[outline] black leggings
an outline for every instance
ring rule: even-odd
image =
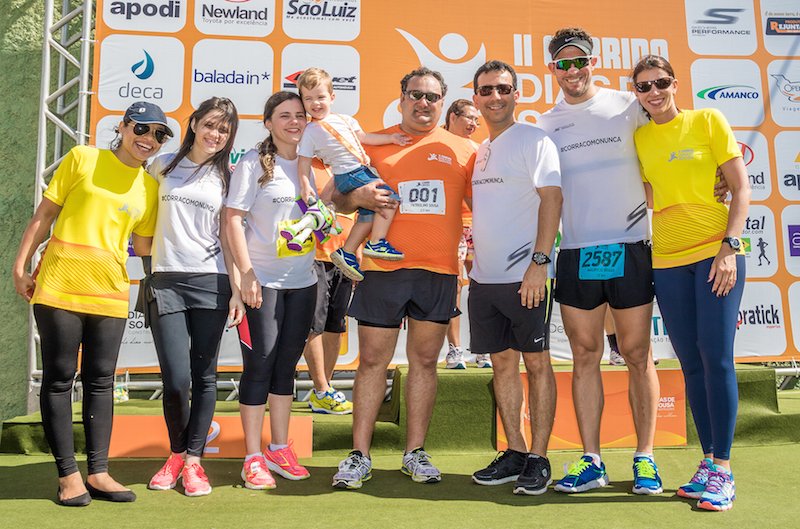
[[[151,328],[161,371],[164,388],[163,399],[163,408],[170,440],[171,452],[178,453],[186,451],[189,455],[202,457],[209,428],[214,414],[216,401],[216,371],[220,343],[227,317],[227,310],[194,309],[158,316],[155,302],[151,302]],[[190,401],[190,384],[191,388],[191,406]]]
[[[266,403],[268,394],[283,395],[292,395],[295,369],[304,349],[310,330],[315,308],[317,284],[305,288],[280,290],[262,287],[263,302],[259,310],[246,307],[247,320],[250,334],[252,348],[243,343],[242,350],[244,370],[240,382],[240,403],[246,405],[260,405]]]
[[[54,456],[60,478],[78,471],[74,451],[71,394],[77,367],[78,349],[82,343],[81,379],[83,386],[82,414],[86,440],[88,471],[89,475],[106,472],[108,468],[108,451],[112,427],[114,374],[126,319],[79,313],[37,304],[33,309],[40,336],[43,373],[40,404],[45,435]]]

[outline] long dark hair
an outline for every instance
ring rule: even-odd
[[[235,106],[230,99],[222,97],[212,97],[202,102],[189,118],[189,125],[180,147],[173,159],[163,171],[164,175],[175,169],[183,158],[187,156],[195,142],[196,134],[192,127],[192,122],[196,128],[205,116],[213,112],[220,114],[220,120],[228,125],[229,131],[227,140],[223,148],[200,165],[196,172],[201,170],[205,166],[210,166],[216,169],[222,181],[223,191],[226,195],[231,174],[230,165],[230,155],[238,127],[238,114]]]
[[[270,133],[264,140],[257,145],[257,149],[261,165],[264,172],[258,181],[259,186],[263,186],[270,182],[274,175],[274,171],[275,157],[277,153],[277,149]],[[284,91],[279,91],[270,96],[265,105],[263,115],[263,122],[265,123],[271,119],[276,107],[288,100],[296,100],[302,103],[300,96],[295,93]]]

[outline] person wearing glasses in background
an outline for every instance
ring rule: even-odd
[[[405,383],[408,422],[405,449],[401,470],[417,483],[435,483],[441,481],[441,473],[431,462],[423,447],[436,396],[438,356],[442,348],[449,321],[455,315],[458,274],[457,248],[461,233],[461,206],[469,187],[474,150],[469,141],[449,133],[438,126],[447,87],[440,73],[421,66],[401,79],[401,123],[380,132],[386,134],[402,133],[411,138],[407,145],[387,145],[367,147],[368,153],[383,180],[401,196],[401,204],[387,235],[405,251],[404,261],[364,259],[364,279],[356,288],[349,312],[358,322],[359,362],[353,394],[353,450],[340,464],[333,481],[334,488],[357,489],[371,477],[370,448],[378,412],[385,395],[387,368],[393,356],[402,321],[408,319],[407,350],[409,374]],[[340,211],[351,211],[357,206],[356,191],[334,197]],[[384,194],[379,203],[383,208],[396,207],[383,189]]]
[[[491,353],[494,374],[493,389],[509,449],[498,455],[492,463],[473,474],[473,481],[482,485],[498,485],[515,481],[514,494],[538,495],[544,493],[551,482],[551,469],[546,454],[555,414],[556,384],[549,354],[549,335],[552,304],[552,275],[551,257],[558,228],[562,202],[558,153],[555,145],[540,128],[515,121],[514,109],[519,96],[516,73],[510,65],[496,60],[482,65],[474,75],[474,101],[489,131],[489,137],[479,147],[472,179],[473,227],[475,258],[470,277],[469,315],[470,319],[470,348],[475,353]],[[525,364],[529,389],[529,405],[532,440],[529,454],[521,429],[520,414],[523,398],[519,368],[520,356]]]
[[[560,303],[561,313],[573,356],[572,393],[584,454],[555,486],[556,491],[576,493],[607,485],[609,479],[600,455],[600,425],[604,402],[600,365],[604,348],[604,319],[608,304],[616,326],[617,342],[629,372],[629,397],[637,438],[637,446],[633,459],[633,493],[656,494],[662,492],[662,484],[653,456],[657,409],[660,391],[657,375],[650,350],[650,331],[653,295],[651,254],[646,202],[633,140],[635,129],[648,121],[632,94],[596,86],[591,77],[598,58],[592,56],[593,44],[591,36],[581,28],[566,28],[556,31],[548,46],[552,59],[549,67],[562,91],[563,99],[537,121],[559,148],[564,198],[562,217],[562,238],[557,265],[555,299]]]
[[[736,495],[730,459],[738,405],[738,389],[734,365],[733,349],[746,273],[743,245],[740,238],[747,216],[751,191],[740,148],[726,118],[717,109],[679,110],[675,99],[678,83],[671,65],[662,57],[647,55],[639,61],[632,73],[636,97],[652,121],[635,132],[635,145],[642,168],[646,190],[653,203],[653,257],[655,292],[664,321],[684,375],[687,396],[705,457],[691,480],[677,490],[679,496],[698,499],[697,506],[702,509],[717,511],[730,510]],[[731,192],[730,208],[716,201],[711,191],[718,166]]]
[[[478,130],[480,114],[471,101],[466,99],[456,99],[446,111],[444,128],[455,135],[468,138]],[[474,249],[472,237],[472,212],[465,202],[462,206],[462,218],[463,230],[461,239],[459,243],[459,278],[464,277],[464,270],[468,276],[471,270],[474,253]],[[460,333],[460,315],[451,319],[447,334],[448,346],[445,362],[446,369],[466,369],[464,350],[461,346]],[[476,366],[482,368],[492,368],[489,354],[480,354],[475,356]],[[456,306],[460,307],[462,284],[460,279]],[[473,146],[477,151],[478,143],[472,141]]]
[[[109,150],[77,145],[63,159],[44,193],[43,199],[23,234],[13,268],[14,285],[18,294],[31,303],[40,335],[43,374],[40,401],[45,436],[55,459],[59,478],[57,501],[62,506],[86,506],[94,499],[116,502],[133,502],[137,497],[108,474],[108,453],[112,428],[114,374],[129,307],[129,284],[126,268],[129,238],[137,255],[149,255],[157,217],[158,183],[144,170],[144,162],[155,155],[172,134],[163,111],[153,103],[136,102],[127,109],[116,131],[118,135]],[[72,388],[78,366],[78,351],[82,345],[80,374],[83,387],[82,417],[85,431],[88,473],[86,483],[82,480],[75,458],[72,417]],[[27,267],[34,252],[48,236],[54,221],[55,225],[42,258],[38,275],[28,273]]]

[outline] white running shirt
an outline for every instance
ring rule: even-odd
[[[585,102],[572,105],[563,100],[539,118],[537,124],[545,130],[558,147],[561,166],[563,199],[561,248],[574,249],[604,244],[636,242],[649,239],[649,225],[646,213],[645,196],[633,136],[636,129],[648,121],[633,93],[601,88],[592,98]]]
[[[214,166],[206,165],[198,170],[198,165],[184,157],[173,171],[166,175],[161,174],[176,156],[174,152],[157,157],[147,170],[159,181],[159,199],[158,214],[152,249],[152,268],[153,272],[227,273],[220,242],[220,213],[223,203],[223,187],[221,178]]]
[[[331,166],[331,170],[335,175],[347,173],[360,167],[363,163],[353,154],[336,138],[332,135],[316,121],[311,121],[307,125],[303,133],[298,149],[298,154],[309,158],[318,157],[327,165]],[[354,133],[363,130],[357,121],[349,116],[331,113],[323,120],[328,124],[350,143],[352,147],[366,157],[363,147]]]
[[[539,127],[516,123],[492,141],[486,140],[479,146],[472,178],[474,262],[470,277],[479,283],[496,284],[507,284],[521,281],[530,263],[537,233],[539,206],[541,201],[537,188],[549,186],[560,186],[559,162],[556,146]]]
[[[227,207],[247,212],[245,219],[245,232],[249,256],[260,285],[275,289],[292,289],[308,287],[318,282],[313,268],[315,239],[311,235],[311,243],[300,254],[286,249],[286,240],[278,234],[282,225],[301,217],[301,211],[296,202],[299,191],[297,166],[298,160],[286,160],[276,155],[273,179],[263,187],[257,183],[263,172],[257,150],[250,150],[239,161],[232,176],[228,196],[225,202]]]

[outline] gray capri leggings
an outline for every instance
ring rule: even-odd
[[[315,307],[317,285],[297,289],[274,289],[262,286],[262,306],[258,309],[246,308],[246,315],[250,333],[252,349],[241,342],[244,369],[240,382],[240,403],[246,405],[261,405],[266,403],[268,394],[283,395],[292,395],[293,391],[295,370],[303,351],[312,323]]]

